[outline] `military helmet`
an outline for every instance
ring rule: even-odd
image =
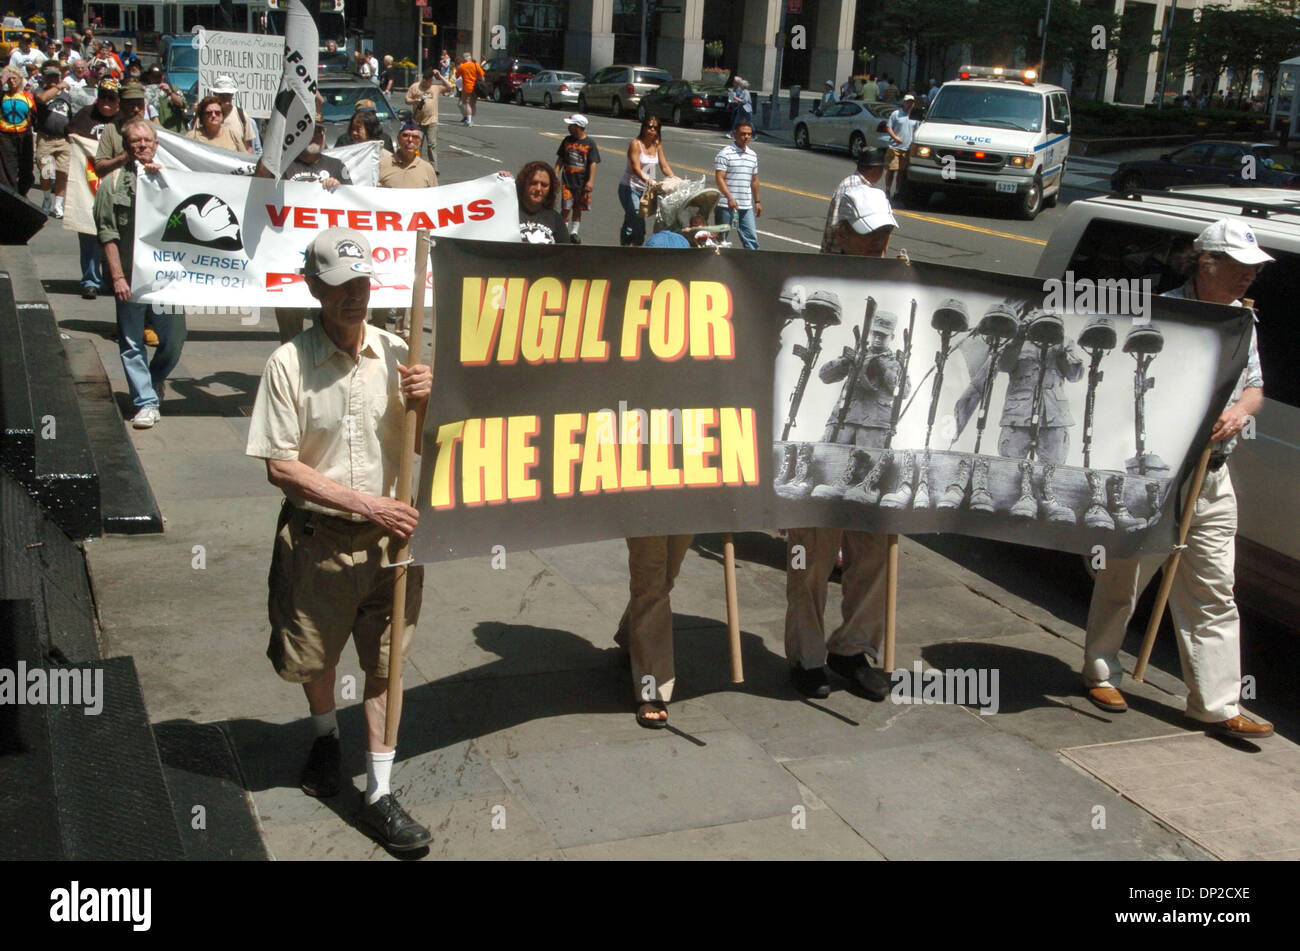
[[[935,330],[952,333],[966,331],[969,326],[969,315],[965,304],[961,301],[954,298],[945,298],[934,312],[931,319],[931,325]]]
[[[811,293],[806,300],[802,316],[808,322],[825,326],[840,325],[842,309],[840,299],[833,291],[818,290]]]

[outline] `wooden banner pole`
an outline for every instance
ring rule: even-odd
[[[1199,495],[1207,470],[1212,446],[1207,445],[1200,456],[1190,484],[1180,523],[1177,544],[1164,566],[1162,580],[1134,669],[1133,680],[1144,683],[1144,675],[1177,571]]]
[[[392,747],[396,746],[402,706],[401,681],[403,660],[401,648],[406,624],[405,610],[409,553],[409,539],[393,539],[397,544],[396,552],[390,547],[389,559],[396,571],[391,614],[389,662],[385,727],[385,745]],[[415,270],[408,326],[409,330],[407,366],[415,366],[422,362],[425,298],[430,246],[429,232],[421,229],[416,236]],[[416,440],[421,436],[417,432],[418,410],[408,404],[403,417],[402,442],[395,498],[410,502]],[[436,326],[433,338],[436,347]]]
[[[881,664],[882,670],[886,673],[893,672],[895,665],[895,641],[897,606],[899,536],[891,533],[887,538],[887,575],[885,631]]]
[[[742,683],[744,678],[741,650],[740,627],[736,579],[734,539],[732,533],[724,533],[722,537],[723,541],[724,569],[724,582],[727,612],[732,683]]]

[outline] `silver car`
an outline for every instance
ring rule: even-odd
[[[608,110],[613,117],[634,115],[641,98],[644,94],[673,79],[668,71],[653,66],[617,64],[600,70],[594,75],[579,95],[578,109],[585,113],[595,109]]]
[[[537,74],[522,84],[517,92],[520,104],[540,104],[549,110],[557,105],[574,106],[579,103],[579,95],[586,85],[585,77],[581,73],[563,71],[547,70]]]
[[[891,140],[887,134],[879,131],[880,124],[899,107],[897,103],[883,103],[851,100],[832,104],[820,115],[810,113],[798,116],[793,132],[794,145],[799,148],[824,147],[846,149],[855,157],[866,146],[887,147]]]

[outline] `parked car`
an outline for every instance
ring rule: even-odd
[[[676,126],[689,126],[696,122],[714,122],[724,129],[730,126],[731,119],[728,109],[728,96],[726,90],[716,86],[706,86],[698,82],[683,80],[672,80],[644,94],[636,110],[637,119],[642,119],[651,116],[669,120]]]
[[[524,82],[543,71],[544,67],[534,60],[525,58],[501,56],[489,60],[484,66],[485,77],[482,82],[484,95],[490,95],[493,102],[508,102],[516,100],[518,91]]]
[[[354,78],[338,78],[326,77],[318,82],[317,87],[323,99],[321,110],[325,123],[325,139],[327,147],[333,144],[340,135],[346,132],[358,102],[362,100],[374,101],[376,114],[384,131],[392,142],[397,142],[401,124],[412,115],[411,110],[404,106],[395,110],[390,101],[378,87],[366,80]]]
[[[580,95],[578,105],[580,111],[589,112],[595,109],[608,110],[612,116],[617,117],[635,113],[643,95],[674,79],[668,71],[653,66],[617,64],[605,68],[594,74]]]
[[[798,117],[793,133],[794,144],[799,148],[821,147],[846,149],[856,158],[863,148],[869,146],[887,146],[891,139],[882,130],[882,124],[898,108],[898,103],[870,102],[851,100],[832,105],[821,115],[809,113]]]
[[[1257,143],[1225,141],[1203,141],[1190,144],[1172,153],[1163,154],[1158,160],[1130,161],[1121,163],[1112,175],[1111,184],[1116,191],[1126,194],[1143,189],[1160,189],[1180,185],[1208,184],[1213,185],[1295,187],[1300,183],[1300,172],[1293,154],[1274,145]]]
[[[557,105],[578,105],[579,96],[586,83],[585,77],[581,73],[546,70],[531,77],[519,87],[518,96],[520,104],[539,104],[550,110]]]

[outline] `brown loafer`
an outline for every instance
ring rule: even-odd
[[[1257,722],[1240,715],[1238,715],[1226,720],[1212,723],[1200,723],[1207,733],[1231,738],[1252,740],[1265,738],[1273,735],[1274,729],[1271,724]]]
[[[1090,687],[1086,693],[1087,699],[1100,709],[1114,713],[1122,713],[1128,710],[1127,704],[1123,696],[1117,689],[1107,686]]]

